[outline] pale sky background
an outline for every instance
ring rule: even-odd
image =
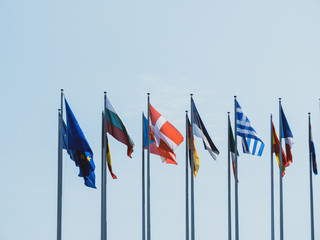
[[[310,237],[307,113],[312,112],[313,132],[316,150],[320,157],[319,81],[320,77],[320,0],[225,0],[172,1],[58,0],[0,0],[0,104],[2,112],[1,123],[0,240],[56,240],[57,159],[58,122],[56,113],[60,105],[60,88],[64,88],[67,99],[94,153],[97,189],[87,188],[78,176],[78,169],[65,153],[63,168],[63,240],[100,240],[101,132],[101,113],[103,106],[103,91],[107,91],[109,99],[123,120],[136,144],[132,159],[127,158],[125,146],[109,137],[113,168],[119,180],[112,180],[108,173],[108,237],[112,240],[141,240],[141,114],[147,107],[147,92],[151,92],[151,104],[184,135],[185,131],[185,111],[190,109],[190,93],[194,94],[195,103],[211,137],[221,153],[215,162],[203,148],[201,141],[197,138],[196,145],[201,161],[199,173],[195,181],[196,238],[200,240],[227,239],[227,112],[230,111],[233,120],[233,96],[237,95],[240,104],[266,146],[262,158],[243,154],[239,143],[239,190],[240,240],[270,240],[270,113],[274,114],[274,121],[278,130],[278,97],[283,98],[283,107],[295,139],[292,164],[287,170],[284,180],[284,227],[285,239],[304,240]],[[162,164],[158,156],[151,156],[151,186],[152,240],[176,240],[185,238],[185,143],[176,150],[178,166]],[[314,187],[316,238],[320,236],[320,178],[314,176]],[[274,164],[275,175],[276,239],[279,239],[278,171]]]

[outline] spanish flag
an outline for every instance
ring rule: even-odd
[[[279,158],[280,154],[280,144],[275,128],[273,122],[272,124],[272,140],[273,144],[272,149],[273,153],[276,155],[279,167],[280,167],[280,162]],[[283,149],[282,150],[282,178],[285,174],[285,168],[289,166],[290,164],[291,163],[287,161],[287,158],[285,153]]]

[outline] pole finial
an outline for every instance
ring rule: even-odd
[[[188,113],[188,110],[184,111],[187,113]]]
[[[150,94],[148,91],[147,95],[149,96]]]
[[[104,92],[105,96],[107,93],[105,90]]]
[[[59,114],[61,111],[60,107],[58,110]]]
[[[235,94],[234,96],[235,100],[237,97]]]
[[[65,91],[63,90],[65,89],[61,89],[61,92]]]
[[[309,117],[311,114],[309,111],[308,113]]]
[[[229,110],[228,113],[227,111],[228,115],[230,114]]]
[[[190,96],[193,97],[193,94],[191,92]]]

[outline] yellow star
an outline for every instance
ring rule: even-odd
[[[89,162],[90,162],[91,159],[90,156],[87,156],[88,163]]]

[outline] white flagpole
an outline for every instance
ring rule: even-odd
[[[144,144],[144,115],[142,112],[142,240],[145,240],[145,161]],[[147,136],[147,141],[149,141],[148,137]]]
[[[281,109],[281,98],[279,98],[279,126],[280,124],[279,132],[280,140],[279,138],[280,143],[279,154],[280,155],[279,160],[280,164],[279,173],[279,179],[280,203],[280,240],[283,240],[284,235],[283,230],[283,193],[282,174],[282,165],[283,167],[282,158],[282,131],[283,127]]]
[[[230,129],[231,128],[230,123],[230,112],[228,112],[228,148],[228,240],[230,240],[232,239],[231,222],[231,184],[230,167],[230,154],[231,150],[230,141],[231,143],[230,134],[231,134]]]
[[[106,240],[107,238],[107,216],[106,218],[107,213],[106,198],[107,198],[106,193],[107,181],[106,160],[106,153],[107,155],[106,146],[107,142],[106,141],[106,92],[104,92],[104,110],[102,116],[102,137],[101,166],[101,240]]]
[[[312,173],[312,158],[311,153],[312,155],[311,148],[311,118],[310,113],[308,113],[309,127],[309,168],[310,186],[310,209],[311,227],[311,240],[314,240],[314,216],[313,191]]]
[[[151,240],[151,221],[150,204],[150,146],[149,142],[150,142],[148,138],[147,144],[147,240]],[[150,101],[150,93],[147,93],[148,97],[148,108],[147,106],[148,112],[148,127],[147,134],[149,139],[150,136],[149,125],[150,127],[150,107],[149,109]]]
[[[237,154],[235,154],[235,239],[238,240],[239,240],[239,225],[238,200],[238,180],[238,159]],[[235,153],[238,153],[237,152],[237,111],[236,96],[234,96],[234,113],[235,123],[234,121],[235,127],[234,125],[235,133]]]
[[[185,178],[186,182],[185,184],[186,190],[186,207],[185,211],[186,221],[186,240],[189,240],[189,194],[188,177],[188,167],[189,169],[188,162],[188,152],[189,148],[188,147],[189,143],[189,139],[188,118],[188,111],[186,111],[186,180]],[[191,144],[193,144],[191,139],[190,143]],[[191,136],[189,137],[191,138]]]
[[[195,223],[194,204],[194,161],[193,156],[194,148],[193,150],[193,145],[192,143],[190,147],[191,149],[191,154],[190,152],[191,158],[191,240],[195,240]],[[191,94],[191,134],[190,136],[192,140],[193,136],[193,128],[194,116],[192,104],[193,96],[193,94]]]
[[[58,131],[59,135],[58,140],[58,180],[57,201],[57,240],[61,240],[62,224],[62,181],[63,161],[63,155],[62,151],[63,135],[62,123],[63,115],[63,89],[61,89],[61,105],[59,111],[59,124]]]
[[[273,240],[275,239],[274,232],[274,180],[273,163],[273,132],[272,113],[270,116],[270,128],[271,134],[270,139],[271,137],[270,148],[270,157],[271,161],[270,162],[271,166],[270,170],[271,186],[271,240]],[[281,152],[280,155],[282,152],[281,150]]]

